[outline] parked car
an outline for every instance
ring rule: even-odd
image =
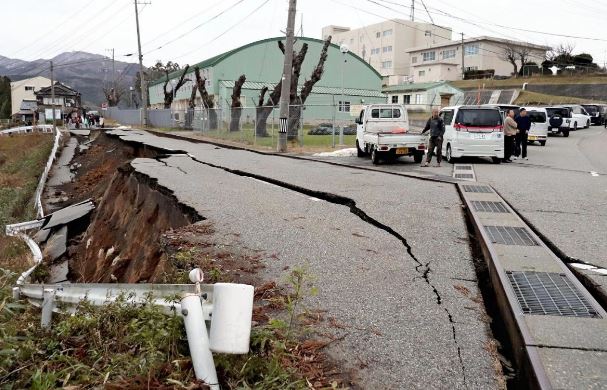
[[[420,163],[423,158],[426,147],[427,136],[408,132],[410,129],[407,111],[404,105],[394,104],[373,104],[364,107],[359,116],[355,121],[357,125],[357,133],[356,144],[358,157],[363,157],[370,154],[373,164],[378,164],[381,160],[398,158],[404,156],[412,156],[415,162]]]
[[[548,134],[553,135],[561,134],[565,137],[569,136],[571,120],[571,111],[569,108],[561,107],[545,107],[547,113],[549,126],[548,127]]]
[[[572,118],[570,124],[570,128],[574,130],[581,128],[589,128],[591,121],[591,117],[581,105],[562,105],[562,106],[570,109],[572,114]]]
[[[582,104],[582,106],[587,112],[591,117],[591,124],[596,125],[603,125],[606,123],[607,111],[607,105],[595,104]]]
[[[514,110],[514,112],[515,116],[519,114],[520,110],[521,107],[517,105],[505,104],[484,104],[483,107],[499,108],[497,109],[499,109],[501,114],[502,114],[502,119],[504,120],[509,110]]]
[[[548,128],[550,127],[548,114],[546,108],[540,107],[524,107],[531,122],[531,127],[528,134],[528,142],[533,143],[537,141],[541,146],[545,146],[547,140],[548,134]]]
[[[503,120],[499,107],[483,106],[454,106],[444,108],[439,112],[445,123],[445,134],[443,138],[443,144],[442,153],[451,164],[457,158],[472,156],[477,157],[491,157],[494,163],[500,163],[504,157],[504,140],[502,132]]]

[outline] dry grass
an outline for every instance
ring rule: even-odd
[[[29,255],[27,247],[20,239],[4,236],[4,225],[32,219],[35,215],[33,204],[33,197],[39,177],[43,170],[52,147],[53,137],[48,134],[28,134],[0,138],[0,267],[16,271],[27,267]]]
[[[449,82],[453,87],[464,89],[472,89],[484,86],[485,89],[508,87],[516,87],[521,88],[524,82],[525,83],[540,85],[553,84],[607,84],[607,75],[582,75],[578,76],[541,76],[512,78],[503,80],[486,79],[476,80],[458,80]]]
[[[592,102],[602,103],[599,101],[594,101],[587,99],[565,96],[560,96],[545,94],[538,93],[529,91],[520,91],[519,95],[515,101],[515,104],[524,105],[545,105],[568,104],[584,104]]]

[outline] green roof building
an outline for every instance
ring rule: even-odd
[[[191,71],[186,77],[190,79],[177,93],[171,108],[175,110],[185,110],[195,82],[194,66],[198,65],[201,70],[201,74],[206,80],[207,92],[214,97],[215,104],[218,109],[226,109],[230,108],[232,89],[235,82],[243,73],[246,77],[246,81],[242,88],[241,101],[246,112],[254,113],[254,108],[258,102],[260,90],[266,85],[271,91],[282,75],[284,57],[278,46],[278,41],[285,39],[276,37],[254,42],[208,59],[190,67]],[[386,102],[386,96],[381,92],[382,84],[381,74],[354,53],[342,54],[338,46],[332,43],[329,48],[321,80],[316,83],[305,104],[304,118],[306,122],[330,120],[334,114],[337,119],[352,121],[351,111],[357,115],[362,104]],[[308,43],[308,51],[302,66],[299,82],[301,88],[305,80],[309,79],[318,62],[324,41],[317,39],[297,36],[294,48],[298,52],[304,43]],[[166,79],[162,78],[148,83],[151,108],[163,108],[164,94],[162,89]],[[181,70],[169,74],[170,85],[179,79]],[[342,71],[345,108],[341,113],[337,108],[342,98]],[[203,106],[198,93],[196,107]]]

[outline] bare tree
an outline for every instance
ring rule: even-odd
[[[126,90],[123,85],[116,85],[116,88],[111,88],[108,90],[107,88],[103,88],[103,92],[105,96],[109,106],[112,107],[118,106],[119,102],[120,102],[123,95]]]
[[[209,125],[209,129],[213,130],[217,129],[217,114],[214,109],[215,105],[214,99],[209,95],[206,89],[206,79],[202,78],[200,74],[200,70],[198,66],[195,67],[196,84],[197,88],[202,100],[203,105],[208,111]]]
[[[171,105],[178,91],[185,83],[191,79],[185,79],[186,74],[189,69],[189,65],[186,65],[177,83],[174,87],[167,91],[167,87],[169,83],[169,70],[165,69],[166,80],[163,86],[164,98],[164,108],[167,109],[171,108]]]
[[[513,72],[512,74],[516,76],[518,73],[518,67],[517,60],[519,56],[516,50],[511,46],[504,46],[502,53],[500,54],[500,58],[505,61],[509,62],[513,67]]]
[[[239,129],[240,119],[242,111],[242,103],[240,98],[242,87],[246,80],[246,77],[243,73],[235,83],[231,97],[232,101],[231,106],[231,112],[230,131],[238,131]]]

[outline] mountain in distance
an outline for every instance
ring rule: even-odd
[[[110,88],[112,83],[112,60],[105,56],[79,51],[61,53],[51,59],[40,59],[28,61],[0,56],[0,76],[6,76],[15,81],[40,75],[50,78],[50,61],[52,60],[55,67],[55,79],[73,88],[82,94],[83,105],[92,106],[99,106],[105,99],[103,92],[103,87]],[[138,64],[119,61],[114,61],[116,82],[128,89],[130,86],[134,86],[135,78],[138,71]],[[120,105],[126,104],[128,100],[128,92],[123,95],[123,101]]]

